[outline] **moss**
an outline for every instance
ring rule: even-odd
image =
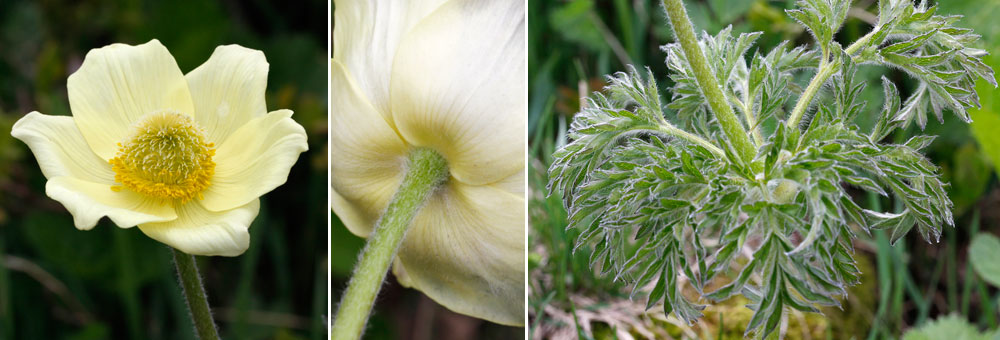
[[[843,338],[866,338],[875,313],[878,301],[876,272],[873,264],[869,257],[862,254],[856,254],[855,258],[857,266],[861,273],[860,278],[860,283],[848,289],[848,297],[841,301],[842,309],[831,307],[822,308],[822,312],[828,317],[831,333]]]

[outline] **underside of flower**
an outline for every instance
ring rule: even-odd
[[[215,154],[214,144],[207,142],[203,131],[190,116],[174,111],[167,110],[150,113],[144,116],[133,126],[132,134],[124,141],[118,144],[119,149],[115,157],[109,161],[115,174],[115,182],[121,184],[110,187],[116,192],[125,188],[141,194],[162,199],[177,200],[182,203],[194,198],[202,198],[201,194],[209,185],[215,169],[215,163],[211,160]]]

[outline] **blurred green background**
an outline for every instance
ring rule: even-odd
[[[673,41],[660,1],[652,0],[565,0],[557,1],[529,1],[529,219],[530,331],[532,338],[703,338],[740,339],[751,313],[741,300],[735,298],[707,309],[706,316],[691,328],[663,315],[657,308],[645,312],[645,292],[637,292],[634,301],[629,299],[630,287],[593,273],[588,266],[589,250],[585,247],[572,254],[576,230],[566,230],[566,214],[558,197],[546,197],[547,169],[552,160],[551,155],[565,140],[566,129],[579,107],[580,97],[604,87],[604,75],[625,69],[627,64],[650,68],[656,76],[665,103],[670,97],[665,55],[658,47]],[[931,122],[923,133],[940,136],[926,152],[951,184],[948,192],[955,205],[955,228],[945,227],[940,244],[930,244],[911,234],[893,248],[882,231],[856,240],[856,258],[864,274],[861,284],[851,289],[842,309],[824,308],[824,315],[791,313],[787,339],[894,339],[917,327],[906,339],[935,327],[943,327],[950,338],[963,339],[963,329],[971,332],[998,328],[1000,296],[996,287],[984,281],[968,264],[969,244],[977,233],[1000,235],[1000,185],[996,171],[1000,157],[1000,92],[981,79],[977,87],[984,108],[971,111],[975,122],[969,125],[946,113],[944,123]],[[813,43],[807,32],[783,12],[795,6],[793,0],[705,0],[685,2],[696,31],[715,33],[731,24],[734,32],[764,31],[755,48],[766,52],[785,39],[800,45]],[[965,14],[959,25],[972,28],[982,36],[979,46],[995,55],[988,61],[995,70],[1000,70],[1000,24],[1000,1],[940,0],[938,14]],[[877,113],[884,99],[879,78],[883,75],[894,81],[906,97],[917,83],[901,72],[876,66],[862,66],[856,76],[869,84],[862,97],[867,101],[867,112]],[[844,46],[868,32],[876,19],[877,0],[856,1],[837,39]],[[867,208],[894,206],[895,202],[858,191],[859,202],[867,202]],[[903,140],[922,131],[912,127],[889,138]],[[859,122],[864,130],[870,129],[872,120]],[[952,319],[931,323],[945,315],[956,315]],[[812,72],[798,81],[803,88]],[[996,251],[991,263],[1000,261]]]
[[[13,122],[33,109],[49,115],[70,115],[66,91],[66,77],[77,69],[88,51],[115,42],[138,44],[157,38],[171,51],[184,73],[206,61],[217,45],[236,44],[263,51],[270,65],[267,93],[268,110],[286,108],[295,111],[294,119],[307,129],[310,148],[292,169],[287,183],[263,197],[260,214],[251,226],[250,250],[237,258],[199,257],[199,262],[210,301],[224,339],[326,339],[327,302],[327,188],[326,179],[327,35],[327,1],[175,1],[129,0],[40,1],[0,0],[0,131],[0,264],[0,339],[194,339],[193,330],[176,279],[169,249],[134,229],[119,229],[106,219],[91,231],[76,231],[67,210],[44,195],[45,180],[27,146],[8,135]]]

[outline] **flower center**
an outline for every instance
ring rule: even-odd
[[[114,191],[120,191],[123,187],[138,193],[162,199],[175,199],[182,203],[194,198],[202,199],[201,193],[208,187],[216,165],[212,160],[215,153],[214,144],[206,142],[204,134],[201,129],[191,117],[174,111],[165,110],[151,113],[144,116],[132,127],[132,133],[125,141],[118,143],[119,149],[115,157],[109,161],[115,174],[115,181],[121,184],[110,187]]]

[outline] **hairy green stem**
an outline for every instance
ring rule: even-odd
[[[822,60],[818,72],[812,79],[800,97],[789,116],[787,126],[792,127],[797,126],[812,99],[825,82],[836,70],[835,63],[829,63],[825,60]]]
[[[725,158],[725,153],[718,147],[707,140],[676,127],[668,123],[661,123],[657,128],[657,130],[677,138],[683,139],[689,142],[703,146],[711,152],[721,158]]]
[[[840,62],[829,62],[825,52],[817,73],[812,79],[794,107],[787,121],[787,127],[797,126],[812,99],[828,78],[834,74],[840,65]],[[878,26],[876,28],[849,46],[844,51],[849,55],[855,53],[861,46],[866,45],[871,38],[877,31]],[[855,61],[856,64],[862,61]]]
[[[219,336],[211,312],[194,256],[172,248],[175,265],[177,270],[181,286],[187,302],[192,320],[199,339],[204,340],[218,340]]]
[[[753,112],[753,97],[748,91],[745,95],[744,101],[735,100],[744,114],[748,128],[753,138],[756,147],[764,144],[764,140],[761,134],[756,117]],[[749,84],[747,84],[747,88],[749,88]],[[749,82],[749,77],[746,81]]]
[[[692,26],[681,0],[663,0],[666,11],[676,37],[681,46],[687,60],[692,67],[697,83],[702,92],[705,96],[713,113],[720,124],[724,133],[733,145],[740,158],[746,163],[750,163],[756,152],[747,133],[743,128],[728,102],[698,43]]]
[[[368,240],[339,306],[331,331],[332,339],[360,339],[377,295],[387,274],[388,270],[413,219],[430,196],[447,178],[449,173],[446,160],[437,152],[429,149],[417,148],[408,155],[408,168],[402,182]]]

